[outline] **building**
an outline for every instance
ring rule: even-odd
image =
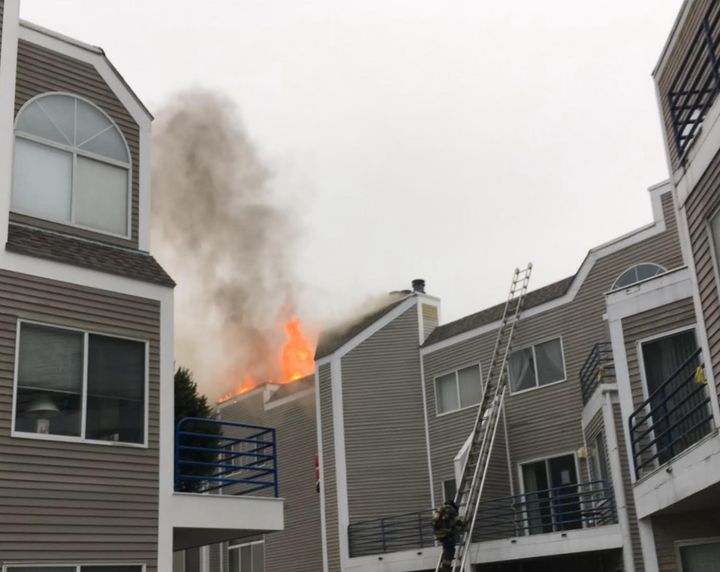
[[[145,572],[172,569],[173,551],[200,544],[282,529],[282,500],[276,499],[182,493],[172,485],[175,466],[173,403],[173,281],[149,253],[151,115],[100,49],[19,20],[19,0],[0,0],[0,212],[0,339],[0,513],[0,566],[4,572],[39,570]],[[265,516],[250,518],[253,511]]]

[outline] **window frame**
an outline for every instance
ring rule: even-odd
[[[477,367],[479,373],[481,393],[484,388],[481,362],[477,361],[442,372],[433,377],[433,387],[435,398],[435,407],[436,417],[440,417],[479,406],[480,402],[465,406],[461,406],[460,390],[458,374],[460,370],[468,369],[471,367]],[[449,375],[454,373],[455,377],[455,385],[458,398],[458,408],[442,412],[440,412],[438,407],[439,403],[438,396],[438,379]]]
[[[720,218],[720,203],[712,210],[710,215],[706,219],[705,224],[709,247],[711,255],[716,288],[716,293],[719,299],[720,297],[720,253],[715,246],[715,238],[712,226],[712,222],[716,217]],[[718,237],[718,241],[720,241],[720,237]]]
[[[124,133],[107,112],[85,97],[70,92],[56,91],[48,91],[37,95],[31,98],[24,103],[15,115],[13,123],[13,160],[11,190],[11,198],[15,188],[15,139],[18,138],[65,152],[72,156],[71,183],[70,220],[54,219],[39,216],[30,212],[13,209],[12,204],[12,197],[10,212],[34,218],[81,229],[86,231],[126,240],[132,240],[133,166],[132,155]],[[120,135],[126,149],[128,157],[127,163],[80,149],[76,146],[60,143],[18,130],[17,123],[25,109],[33,103],[45,97],[57,95],[65,96],[80,100],[91,106],[107,118]],[[81,224],[74,221],[75,214],[77,169],[78,156],[123,169],[127,171],[127,198],[126,202],[127,216],[127,234],[121,234]]]
[[[128,566],[133,566],[140,567],[140,572],[146,572],[147,567],[146,563],[136,562],[116,562],[102,561],[100,562],[85,562],[79,563],[57,562],[44,562],[40,563],[24,562],[16,562],[6,563],[2,565],[2,572],[14,572],[14,569],[25,567],[45,568],[60,567],[74,567],[75,572],[81,572],[82,567],[86,566],[101,567]]]
[[[664,266],[656,262],[644,261],[640,261],[629,266],[618,275],[613,282],[610,289],[610,292],[620,291],[644,283],[668,272],[668,269]],[[641,265],[653,265],[663,270],[648,278],[631,283],[625,286],[616,286],[618,280],[629,271]]]
[[[232,544],[232,542],[228,542],[227,548],[228,560],[228,567],[230,560],[229,554],[231,550],[239,550],[247,546],[251,547],[251,564],[253,569],[249,572],[261,572],[254,570],[255,566],[254,560],[252,556],[253,553],[252,548],[255,545],[262,544],[263,554],[263,572],[265,572],[265,563],[267,555],[265,541],[264,537],[260,540],[250,541],[237,544]]]
[[[567,381],[568,377],[564,349],[564,341],[561,335],[547,337],[537,341],[514,348],[508,357],[507,369],[508,381],[508,387],[510,395],[516,395],[552,386]],[[545,384],[540,385],[537,369],[537,360],[535,350],[535,346],[549,342],[555,340],[559,340],[560,346],[564,377],[562,379]],[[510,378],[509,366],[509,362],[514,353],[528,349],[532,348],[533,358],[533,362],[535,377],[535,386],[524,389],[517,390],[513,390]]]
[[[678,572],[686,572],[682,565],[681,547],[694,546],[709,544],[720,544],[720,536],[714,536],[712,537],[701,537],[689,539],[685,539],[674,541],[674,549]]]
[[[117,447],[148,448],[149,442],[149,340],[63,325],[19,318],[16,324],[15,347],[13,374],[13,385],[11,431],[10,437],[17,438],[91,444]],[[61,435],[36,433],[16,430],[16,413],[18,386],[18,379],[19,357],[21,342],[21,329],[23,324],[33,325],[72,332],[78,332],[83,334],[83,372],[81,402],[81,436]],[[95,335],[142,343],[144,347],[144,388],[143,441],[139,443],[93,439],[85,438],[87,419],[88,352],[90,335]]]

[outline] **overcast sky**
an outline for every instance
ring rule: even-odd
[[[370,294],[409,286],[411,278],[425,277],[429,292],[442,297],[444,322],[503,300],[513,268],[530,260],[535,264],[534,288],[575,273],[589,248],[651,221],[648,187],[668,177],[651,74],[682,0],[565,0],[497,2],[471,0],[23,0],[21,17],[101,47],[152,111],[175,91],[196,85],[221,90],[238,103],[253,139],[275,174],[274,185],[284,200],[298,206],[301,230],[294,245],[304,312],[326,317]]]

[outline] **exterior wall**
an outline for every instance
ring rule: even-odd
[[[700,28],[702,18],[713,3],[713,0],[696,0],[690,3],[690,7],[686,18],[678,32],[667,56],[666,61],[660,73],[656,77],[657,86],[661,99],[661,116],[667,135],[667,151],[673,171],[681,165],[673,134],[673,129],[668,97],[671,86],[681,67],[691,41]]]
[[[610,290],[617,277],[629,267],[642,262],[655,262],[669,269],[680,267],[682,263],[672,196],[668,191],[661,198],[666,228],[664,232],[599,259],[592,268],[572,301],[542,313],[521,320],[516,331],[514,348],[562,336],[566,375],[566,381],[506,396],[508,440],[512,466],[512,476],[515,492],[519,492],[518,463],[544,457],[573,452],[584,443],[580,419],[583,406],[579,385],[579,371],[595,343],[608,340],[609,335],[603,316],[605,309],[604,293]],[[447,464],[450,454],[442,451],[449,449],[455,454],[469,434],[471,413],[463,412],[435,418],[434,377],[448,370],[480,360],[484,372],[488,367],[496,332],[492,331],[435,351],[428,347],[424,356],[425,388],[428,407],[433,470],[437,473]],[[578,478],[587,479],[586,466],[581,463]]]
[[[0,554],[3,561],[43,562],[105,560],[147,563],[147,571],[155,571],[158,545],[159,397],[160,304],[154,301],[0,270],[0,451],[3,461],[0,467],[0,511],[4,514],[0,530]],[[18,318],[149,340],[149,431],[147,448],[65,442],[11,437],[13,391]]]
[[[626,349],[627,361],[633,399],[633,405],[636,409],[647,397],[644,390],[640,370],[641,357],[639,353],[638,342],[643,339],[681,328],[692,326],[696,323],[692,298],[688,298],[622,319],[623,330]]]
[[[60,91],[78,95],[88,99],[102,109],[115,121],[122,132],[129,146],[132,164],[131,171],[132,208],[131,215],[132,234],[130,241],[66,225],[54,223],[14,213],[10,215],[10,221],[26,223],[108,243],[137,248],[138,244],[139,200],[139,127],[130,114],[93,66],[89,64],[20,39],[18,47],[15,107],[16,114],[25,102],[37,95],[51,91]]]
[[[425,510],[431,506],[418,345],[419,338],[417,308],[413,306],[341,358],[343,403],[349,513],[350,523],[397,514]]]
[[[477,416],[478,408],[472,407],[440,415],[437,415],[434,379],[438,376],[462,367],[482,362],[481,372],[485,383],[485,371],[491,355],[495,338],[494,334],[459,343],[444,349],[424,355],[423,360],[428,421],[430,436],[430,445],[434,492],[437,505],[442,498],[442,482],[455,477],[453,460],[469,436]],[[505,497],[511,494],[510,476],[508,470],[506,438],[501,418],[488,471],[483,497],[489,499]]]
[[[255,394],[223,408],[220,415],[223,420],[275,427],[276,433],[278,462],[279,494],[285,501],[285,530],[265,536],[265,566],[267,570],[295,570],[299,572],[316,572],[322,569],[320,509],[320,503],[315,481],[314,460],[317,449],[317,441],[314,391],[266,410],[263,405],[262,389]]]
[[[712,258],[717,255],[711,245],[712,241],[708,226],[708,220],[720,205],[720,151],[715,157],[700,181],[688,197],[685,204],[685,211],[693,260],[695,268],[698,290],[710,352],[710,363],[715,376],[717,389],[720,390],[720,320],[720,301],[717,270],[718,262]]]
[[[326,535],[328,572],[340,572],[340,559],[337,502],[337,486],[335,460],[335,451],[333,427],[332,393],[331,382],[331,369],[330,364],[319,366],[318,377],[318,387],[320,407],[320,419],[322,451],[321,476],[321,487],[324,497],[325,531]]]
[[[681,572],[676,545],[677,541],[707,538],[720,537],[720,521],[717,509],[710,511],[696,511],[685,513],[677,513],[653,517],[652,524],[658,562],[659,572]]]
[[[645,569],[640,538],[640,533],[638,523],[629,464],[629,459],[624,447],[625,424],[623,421],[622,413],[619,403],[613,406],[613,415],[615,426],[616,435],[619,443],[619,449],[620,465],[629,526],[632,545],[633,558],[636,572],[643,572]]]

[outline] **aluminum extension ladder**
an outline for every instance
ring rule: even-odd
[[[533,264],[529,263],[524,269],[515,269],[508,297],[506,301],[491,360],[486,378],[486,382],[472,433],[471,445],[463,467],[462,476],[456,493],[455,502],[459,509],[459,514],[466,524],[465,529],[458,539],[456,555],[451,567],[452,572],[461,572],[469,564],[468,555],[486,476],[503,405],[507,382],[507,363],[511,348],[513,337],[527,290]],[[442,555],[437,565],[436,572],[443,572]]]

